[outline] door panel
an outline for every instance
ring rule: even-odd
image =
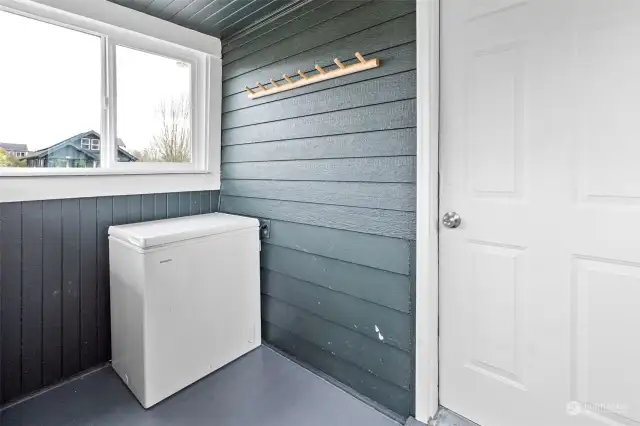
[[[441,2],[441,132],[440,136],[441,212],[457,211],[463,219],[460,228],[440,228],[441,355],[440,388],[441,404],[485,426],[563,426],[640,425],[640,340],[634,330],[640,322],[640,17],[639,0],[448,0]]]

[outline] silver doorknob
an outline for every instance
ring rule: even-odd
[[[461,217],[455,212],[448,212],[444,214],[442,221],[444,226],[448,227],[449,228],[456,228],[460,226],[461,222]]]

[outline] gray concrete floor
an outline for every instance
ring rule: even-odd
[[[398,424],[369,406],[274,351],[263,346],[146,411],[139,404],[110,367],[101,369],[8,408],[0,413],[0,426],[78,426],[82,425],[101,426],[109,425],[146,426],[190,425],[229,426],[398,426]]]
[[[439,410],[435,417],[434,426],[478,426],[477,424],[441,406]]]

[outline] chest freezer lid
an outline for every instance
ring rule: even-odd
[[[143,249],[201,237],[225,233],[243,229],[259,227],[258,219],[220,213],[208,214],[139,223],[114,226],[109,227],[109,236],[125,241]]]

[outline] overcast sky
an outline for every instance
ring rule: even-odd
[[[0,11],[0,127],[0,142],[27,144],[30,151],[41,149],[88,130],[95,130],[100,133],[100,80],[101,76],[100,39],[94,36]],[[174,60],[125,48],[117,48],[118,84],[118,136],[125,142],[128,150],[142,149],[147,146],[160,127],[156,108],[161,103],[189,95],[190,67]]]

